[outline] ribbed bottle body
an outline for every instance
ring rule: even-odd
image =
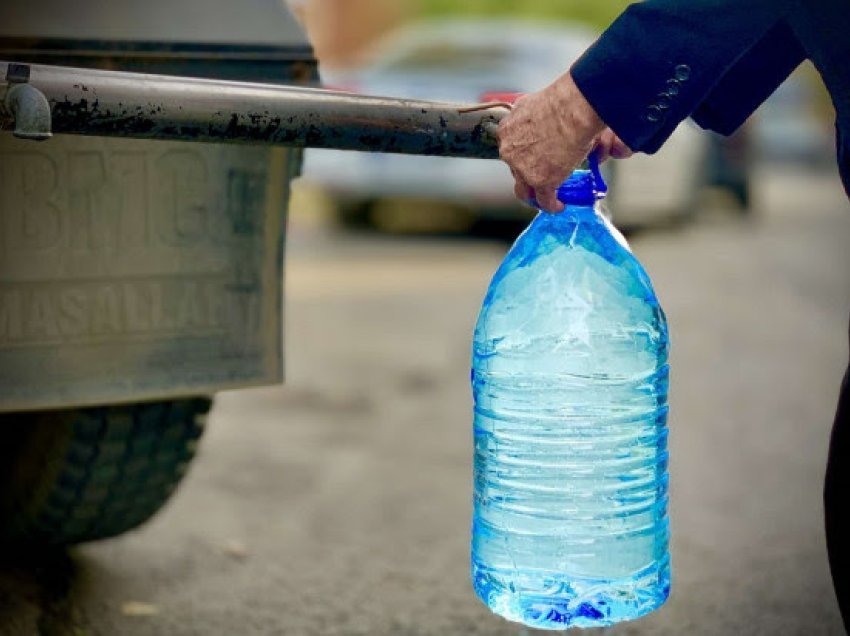
[[[592,208],[570,208],[562,214],[539,216],[513,248],[491,284],[476,329],[473,355],[474,431],[474,504],[472,560],[474,590],[495,613],[530,626],[559,629],[607,625],[646,614],[661,605],[669,593],[667,494],[667,436],[668,340],[665,318],[643,269]]]

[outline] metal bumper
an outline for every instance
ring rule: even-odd
[[[408,154],[484,158],[498,158],[496,127],[505,110],[470,110],[462,105],[355,95],[315,89],[185,78],[0,62],[0,77],[6,78],[5,87],[0,84],[0,103],[5,103],[5,121],[0,120],[0,128],[11,129],[20,137],[35,139],[58,133],[169,140],[247,143]]]
[[[282,378],[282,296],[284,232],[290,180],[299,172],[301,146],[487,158],[497,157],[494,127],[506,111],[468,112],[456,105],[365,97],[319,90],[0,62],[0,129],[15,133],[0,133],[0,412],[110,403],[208,393],[225,388],[274,383]]]

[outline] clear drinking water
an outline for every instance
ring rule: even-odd
[[[561,214],[540,213],[511,249],[489,287],[475,330],[472,379],[475,402],[474,443],[475,453],[472,573],[475,592],[497,615],[538,628],[598,627],[641,616],[659,607],[669,595],[670,577],[667,506],[667,439],[668,337],[665,318],[645,271],[626,246],[625,240],[595,209],[594,178],[588,171],[576,171],[560,190],[558,197],[569,205]]]

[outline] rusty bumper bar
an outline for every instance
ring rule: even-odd
[[[465,111],[463,105],[355,95],[318,89],[95,70],[0,61],[0,130],[11,130],[21,138],[45,139],[52,133],[213,142],[235,142],[412,154],[483,158],[497,158],[498,152],[495,131],[499,120],[507,114],[507,109]]]

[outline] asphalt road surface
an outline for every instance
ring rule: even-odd
[[[468,376],[470,336],[484,290],[506,246],[498,243],[457,239],[399,240],[337,234],[297,219],[291,234],[287,286],[287,385],[220,395],[195,465],[170,505],[148,525],[128,536],[59,553],[7,560],[0,571],[0,634],[82,636],[209,635],[518,635],[531,633],[492,615],[474,598],[467,574],[471,487],[471,404]],[[835,178],[765,173],[760,190],[761,211],[752,223],[723,212],[710,214],[683,229],[638,234],[632,245],[652,276],[669,318],[673,342],[670,428],[674,583],[670,601],[651,617],[591,634],[658,635],[842,634],[830,582],[822,533],[821,485],[834,404],[847,355],[847,318],[850,307],[850,210]]]

